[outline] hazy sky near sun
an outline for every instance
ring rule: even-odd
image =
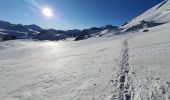
[[[142,13],[146,10],[164,0],[0,0],[0,20],[9,21],[9,22],[19,24],[17,23],[26,24],[36,24],[44,28],[48,28],[65,29],[63,30],[70,29],[81,29],[96,26],[96,27],[101,26],[108,24],[118,25],[117,26],[121,25],[125,22],[137,16]],[[43,8],[48,8],[52,10],[52,14],[53,13],[51,17],[45,16],[42,12]]]

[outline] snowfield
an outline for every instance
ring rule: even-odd
[[[145,32],[131,33],[112,37],[94,38],[76,42],[72,41],[58,41],[60,42],[42,41],[18,40],[3,42],[0,43],[0,100],[170,100],[170,78],[169,80],[170,72],[169,61],[170,57],[170,37],[169,28],[170,24],[165,24],[160,26],[154,27],[149,29],[149,32],[143,33]]]
[[[4,42],[0,42],[0,100],[80,100],[100,100],[113,98],[112,97],[115,89],[113,81],[117,77],[118,63],[121,46],[121,42],[124,39],[119,37],[117,39],[111,38],[94,39],[90,39],[85,41],[77,42],[53,42],[47,41],[43,42],[25,41],[19,40]]]

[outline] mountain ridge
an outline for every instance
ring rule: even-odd
[[[1,20],[0,23],[0,34],[4,33],[3,34],[15,36],[18,39],[29,39],[46,40],[63,40],[70,37],[74,37],[75,38],[81,36],[85,37],[80,39],[85,39],[86,34],[87,35],[90,35],[107,29],[114,30],[115,30],[119,27],[111,25],[107,25],[100,27],[93,27],[88,29],[78,30],[79,29],[68,30],[64,31],[66,30],[47,29],[44,29],[37,25],[33,24],[29,25],[15,24],[11,24],[10,22],[4,21]]]
[[[87,29],[80,30],[76,29],[70,30],[64,30],[48,29],[44,29],[39,26],[34,24],[30,25],[14,24],[9,23],[11,22],[1,21],[0,22],[0,34],[4,36],[4,34],[9,35],[15,36],[18,39],[27,39],[46,40],[65,40],[68,38],[72,38],[76,40],[80,40],[87,39],[91,37],[111,36],[124,33],[123,34],[131,32],[137,32],[141,30],[145,30],[145,29],[153,27],[164,24],[169,23],[170,23],[170,0],[164,0],[164,1],[158,4],[150,9],[146,11],[142,14],[129,21],[128,21],[120,27],[115,26],[111,25],[106,25],[102,27],[94,27]]]

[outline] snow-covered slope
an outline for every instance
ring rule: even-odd
[[[164,1],[152,8],[147,11],[141,15],[135,18],[126,24],[121,28],[124,28],[126,30],[130,28],[132,29],[130,30],[136,29],[136,31],[138,27],[140,29],[142,28],[146,26],[146,25],[143,24],[147,24],[142,22],[146,21],[147,21],[147,22],[152,24],[151,27],[159,25],[159,24],[168,23],[170,22],[170,0],[166,0]],[[156,25],[153,25],[154,24]]]
[[[41,42],[31,41],[23,41],[19,40],[3,42],[0,43],[0,100],[78,100],[108,100],[112,98],[114,92],[117,88],[114,82],[117,76],[119,67],[118,68],[119,60],[118,62],[121,46],[121,42],[124,38],[117,37],[117,39],[112,37],[113,38],[95,38],[77,42],[57,42],[45,41]]]
[[[128,42],[129,48],[129,56],[130,70],[131,74],[129,75],[132,79],[133,80],[132,85],[134,87],[133,91],[135,92],[134,96],[134,100],[169,100],[170,98],[170,71],[170,44],[170,24],[163,24],[165,25],[157,26],[155,27],[150,29],[150,32],[144,33],[143,32],[135,34],[131,34],[131,35]]]
[[[169,77],[170,65],[169,61],[170,57],[170,24],[164,24],[151,28],[148,33],[143,32],[124,34],[111,37],[92,38],[82,41],[60,41],[56,42],[46,41],[30,41],[28,40],[24,41],[18,40],[3,42],[0,43],[0,100],[71,100],[144,100],[168,100],[170,97],[170,81]]]

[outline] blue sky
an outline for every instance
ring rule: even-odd
[[[87,28],[95,26],[97,27],[102,26],[107,24],[111,24],[119,26],[123,24],[125,22],[139,15],[148,9],[155,5],[159,3],[164,0],[0,0],[0,20],[10,21],[12,23],[16,23],[16,24],[20,23],[25,24],[36,24],[44,28],[48,28],[65,29],[63,30],[72,29],[80,29]],[[51,18],[47,18],[47,17],[43,15],[42,10],[45,7],[51,8],[54,14]]]

